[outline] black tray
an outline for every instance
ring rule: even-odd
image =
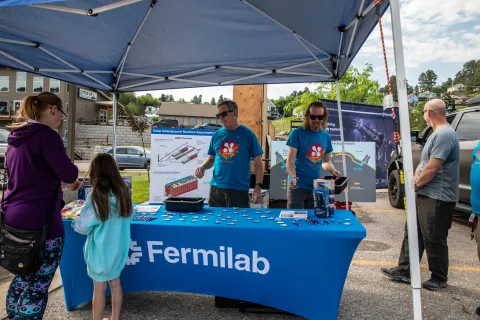
[[[342,177],[335,181],[335,194],[340,194],[343,192],[347,185],[349,180],[349,177]],[[335,180],[335,177],[333,176],[326,176],[322,179],[329,180]]]
[[[165,210],[170,211],[179,211],[194,212],[198,211],[202,209],[204,204],[205,198],[200,198],[180,197],[170,197],[165,200]]]

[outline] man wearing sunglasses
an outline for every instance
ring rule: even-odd
[[[328,116],[328,111],[324,104],[320,102],[312,102],[307,108],[304,115],[303,126],[295,129],[290,134],[287,143],[288,148],[287,163],[286,169],[290,180],[288,184],[287,197],[287,207],[294,209],[310,209],[314,206],[312,190],[313,190],[313,180],[321,178],[322,169],[328,172],[338,178],[342,175],[333,165],[330,160],[330,154],[333,150],[330,134],[326,132]]]
[[[200,167],[196,169],[196,178],[203,178],[206,169],[214,168],[209,195],[209,207],[233,207],[246,208],[250,207],[250,199],[249,195],[251,168],[251,160],[253,159],[255,168],[256,182],[252,197],[255,204],[261,202],[261,192],[264,173],[264,167],[261,157],[263,151],[255,135],[248,127],[241,125],[238,121],[238,105],[233,101],[223,101],[217,107],[219,113],[215,116],[219,119],[224,127],[214,132],[211,140],[208,152],[208,157]],[[215,296],[215,304],[217,307],[236,308],[240,301],[233,299]]]
[[[264,170],[263,163],[261,157],[263,151],[254,133],[248,127],[241,125],[238,121],[238,105],[233,101],[224,101],[217,106],[218,112],[216,117],[220,119],[223,127],[215,132],[211,140],[208,152],[208,157],[200,167],[196,169],[196,178],[203,178],[206,169],[214,168],[209,197],[209,206],[216,207],[250,207],[249,197],[251,166],[251,160],[253,159],[255,168],[256,180],[256,185],[252,195],[254,203],[259,203],[261,199],[261,193]]]

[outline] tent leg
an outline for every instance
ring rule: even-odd
[[[407,101],[407,97],[406,78],[402,37],[399,0],[390,0],[390,5],[392,24],[396,72],[400,121],[401,144],[403,156],[403,169],[405,176],[406,211],[407,215],[408,233],[410,269],[413,305],[414,319],[417,320],[422,319],[421,300],[420,289],[421,291],[421,282],[419,260],[419,251],[417,229],[417,221],[416,202],[414,188],[414,177],[412,151],[410,136],[410,130],[409,111]]]
[[[119,93],[115,92],[113,94],[113,135],[112,144],[113,152],[113,156],[116,160],[116,148],[117,144],[116,135],[117,117],[118,101],[118,94]]]
[[[344,141],[344,135],[343,124],[342,111],[340,95],[340,89],[339,82],[340,81],[336,80],[337,106],[338,104],[338,114],[340,129],[341,142],[342,150],[343,173],[343,176],[347,176],[346,156],[345,152]],[[346,209],[348,210],[349,206],[348,191],[348,186],[345,190]]]

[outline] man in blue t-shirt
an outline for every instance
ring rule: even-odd
[[[287,163],[287,171],[290,180],[288,185],[287,200],[287,207],[296,209],[313,208],[313,180],[321,178],[321,169],[327,171],[334,176],[338,178],[342,175],[333,165],[330,160],[330,154],[333,150],[330,135],[326,130],[328,118],[328,111],[324,104],[320,102],[313,102],[308,106],[304,115],[303,126],[295,129],[290,133],[287,143],[288,148]]]
[[[253,159],[255,168],[256,182],[252,197],[254,203],[259,203],[261,199],[261,192],[264,173],[264,167],[261,157],[263,151],[254,133],[247,127],[238,123],[238,107],[236,103],[232,101],[224,101],[219,104],[217,118],[219,118],[224,128],[219,129],[213,134],[208,151],[208,157],[200,167],[196,169],[196,178],[203,178],[206,169],[214,168],[209,197],[209,206],[214,207],[249,207],[249,196],[251,168],[251,160]]]

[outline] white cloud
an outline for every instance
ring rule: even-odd
[[[476,25],[474,28],[474,30],[480,31],[480,25]]]

